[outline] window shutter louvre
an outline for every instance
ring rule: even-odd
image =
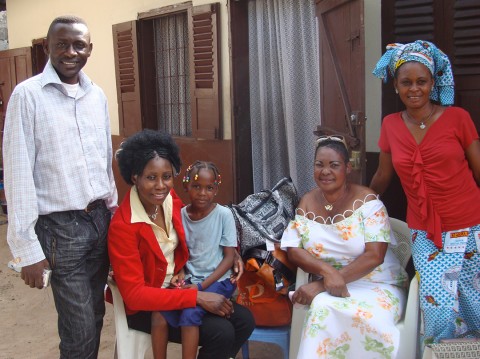
[[[480,31],[478,25],[480,14],[480,3],[477,1],[456,1],[454,5],[453,41],[453,55],[451,59],[454,69],[455,76],[462,75],[468,76],[480,74]]]
[[[434,21],[434,17],[433,0],[410,0],[406,1],[395,1],[395,38],[396,42],[405,43],[411,42],[420,39],[422,40],[433,41]]]
[[[220,77],[219,10],[219,4],[216,3],[194,7],[193,6],[189,23],[189,43],[190,73],[192,117],[192,135],[197,138],[210,139],[221,139],[221,110]]]
[[[129,136],[142,129],[142,119],[139,72],[138,59],[136,21],[124,22],[126,23],[114,24],[112,27],[113,32],[114,50],[115,68],[117,88],[117,94],[119,114],[119,121],[120,135],[125,136]]]

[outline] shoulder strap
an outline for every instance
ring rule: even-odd
[[[245,253],[244,258],[254,258],[260,260],[261,262],[265,262],[277,271],[291,283],[295,282],[295,274],[284,264],[279,260],[273,256],[273,252],[257,248],[251,248]]]

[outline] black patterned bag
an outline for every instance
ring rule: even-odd
[[[275,243],[279,243],[283,233],[290,220],[294,218],[296,206],[298,205],[298,197],[296,189],[291,178],[286,177],[281,180],[270,190],[266,190],[247,196],[239,205],[233,204],[229,206],[233,212],[236,222],[240,248],[242,258],[249,249],[266,245],[266,241],[269,240]]]

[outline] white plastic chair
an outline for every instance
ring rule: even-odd
[[[116,335],[115,354],[115,359],[143,359],[147,350],[151,347],[151,337],[149,334],[129,328],[127,323],[124,303],[115,281],[109,276],[107,281],[113,297],[113,303]]]
[[[397,359],[412,359],[419,358],[418,347],[418,342],[419,304],[418,281],[415,276],[410,283],[406,308],[403,316],[396,326],[400,332],[400,337],[399,350],[397,354]],[[409,244],[410,231],[406,223],[400,220],[394,218],[390,218],[391,226],[397,240],[397,245],[391,248],[399,260],[404,269],[411,257],[410,242]],[[290,338],[290,358],[295,359],[297,356],[305,318],[309,306],[298,305],[296,304],[293,308],[292,320]],[[299,268],[297,269],[296,288],[304,284],[308,283],[308,274]]]
[[[419,302],[419,284],[416,276],[414,276],[410,283],[406,308],[403,316],[396,326],[400,332],[400,340],[399,349],[397,355],[397,359],[410,359],[419,358],[419,348],[418,344],[419,324],[420,311]],[[410,239],[410,230],[405,222],[394,218],[390,218],[391,227],[395,234],[397,241],[397,246],[392,246],[392,250],[399,260],[402,266],[405,268],[411,256]]]
[[[290,334],[290,346],[289,357],[293,359],[297,358],[301,337],[303,330],[303,326],[305,319],[309,306],[305,305],[294,304],[293,307],[291,327]],[[297,288],[303,285],[308,283],[308,274],[303,271],[299,266],[297,269],[296,283],[295,286]]]

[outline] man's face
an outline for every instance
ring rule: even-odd
[[[90,36],[88,28],[83,24],[76,23],[70,24],[57,23],[54,27],[44,45],[44,50],[49,56],[52,64],[62,82],[70,84],[74,84],[78,82],[78,73],[85,65],[91,53],[93,45],[90,42]]]

